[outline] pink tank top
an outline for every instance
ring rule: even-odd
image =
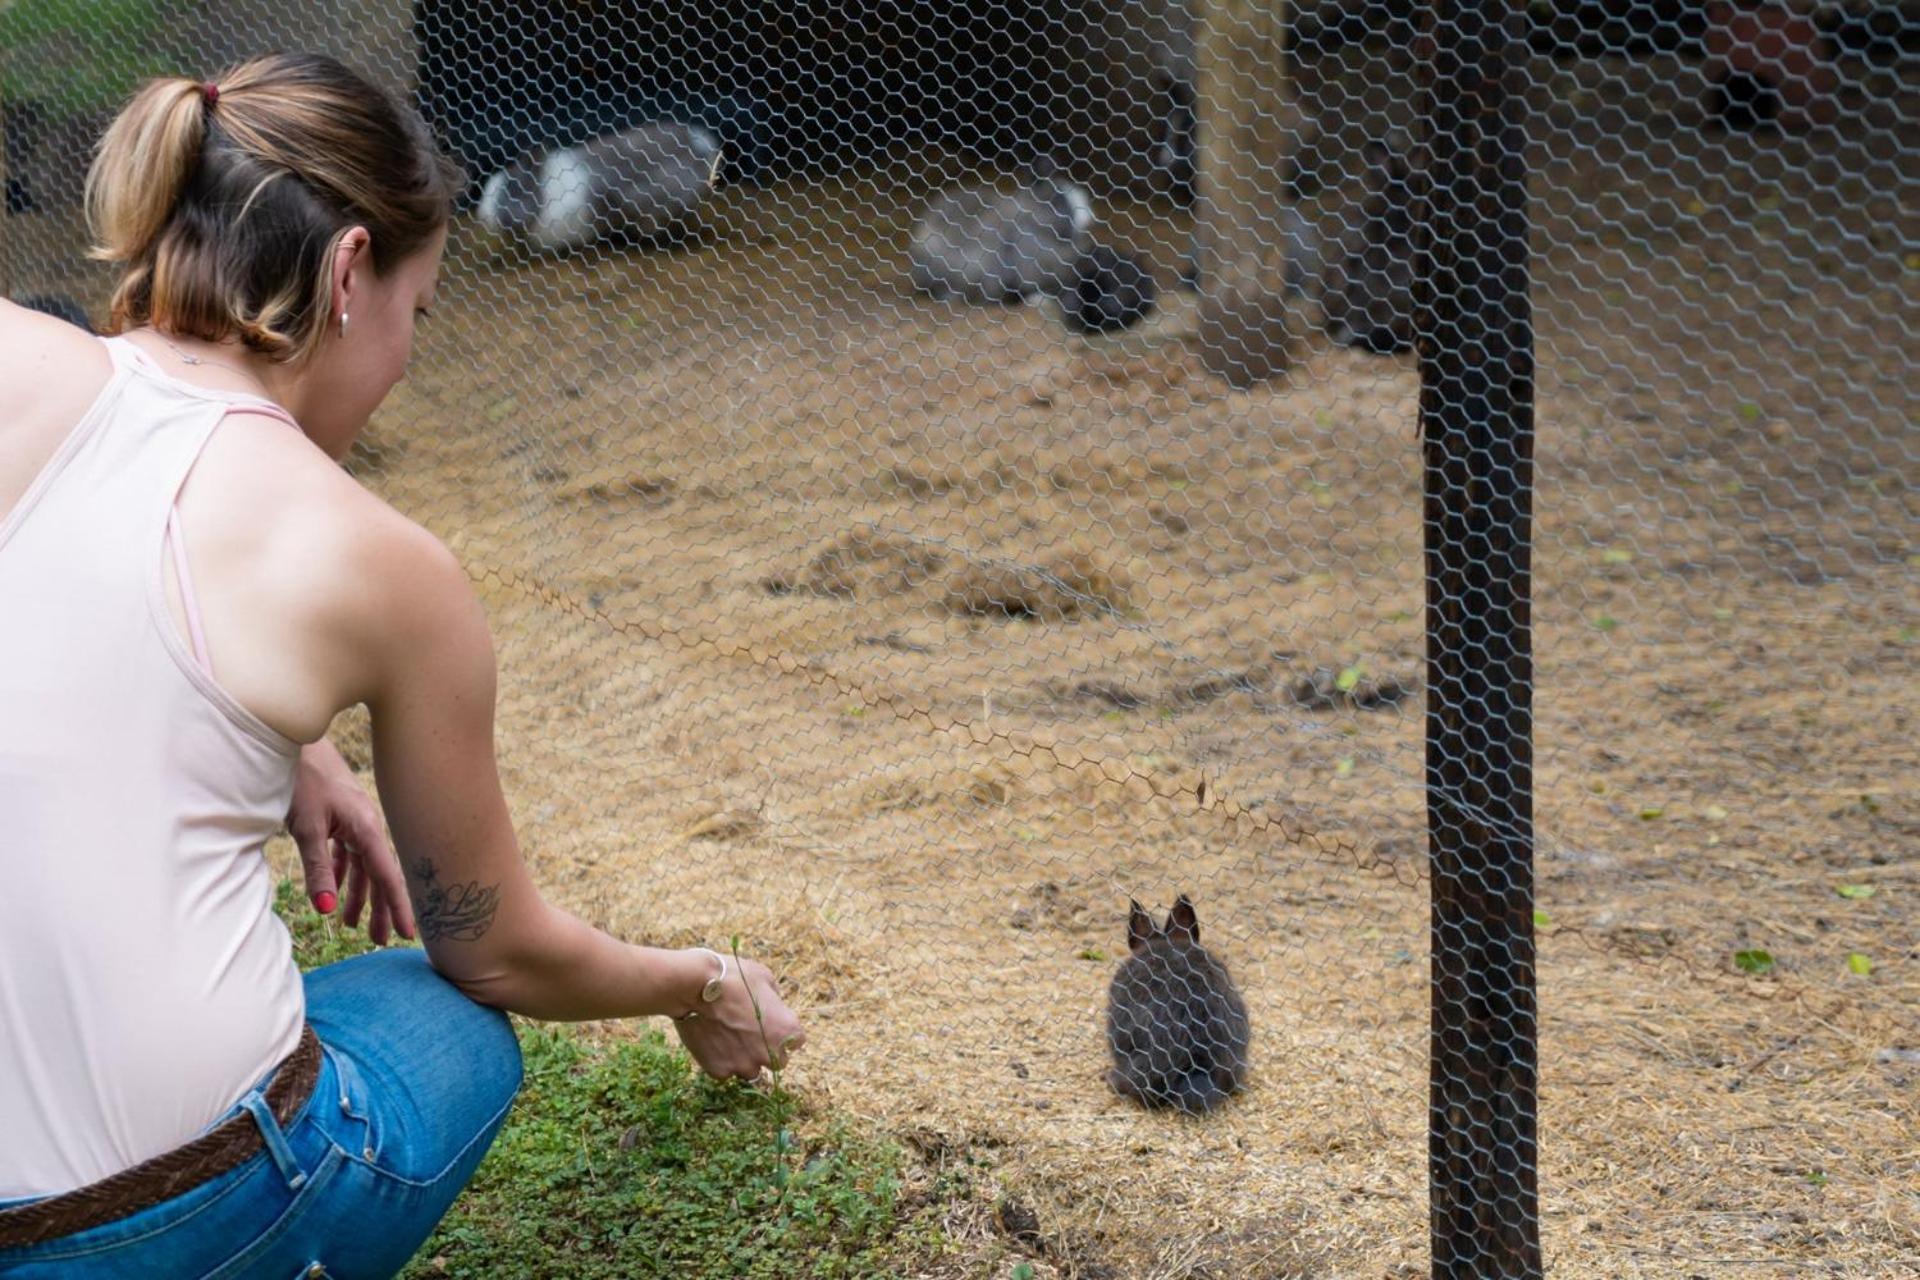
[[[263,400],[195,388],[165,375],[129,341],[107,339],[114,370],[98,398],[0,525],[0,1199],[65,1193],[183,1144],[213,1123],[297,1044],[304,1016],[303,989],[286,930],[271,910],[274,882],[261,850],[287,814],[298,747],[237,704],[196,657],[198,612],[183,638],[168,606],[164,573],[175,497],[216,426],[231,413],[247,415],[230,427],[278,430],[286,415]]]

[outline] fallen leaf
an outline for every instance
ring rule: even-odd
[[[1857,952],[1851,952],[1848,957],[1848,966],[1851,972],[1860,976],[1870,976],[1874,967],[1871,960],[1867,955]]]

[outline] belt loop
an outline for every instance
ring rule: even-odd
[[[255,1090],[245,1095],[240,1104],[252,1117],[270,1154],[290,1189],[297,1190],[306,1183],[306,1174],[299,1166],[261,1091]]]

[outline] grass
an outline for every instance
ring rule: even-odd
[[[570,1028],[516,1021],[525,1067],[524,1087],[504,1128],[469,1186],[403,1275],[409,1280],[437,1277],[682,1278],[686,1280],[843,1280],[909,1274],[912,1260],[940,1250],[934,1207],[903,1194],[904,1155],[896,1145],[838,1117],[818,1114],[788,1092],[717,1083],[695,1072],[688,1056],[654,1028],[635,1040],[600,1040]],[[276,906],[293,935],[296,960],[305,971],[370,949],[363,935],[316,914],[291,879],[279,885]]]

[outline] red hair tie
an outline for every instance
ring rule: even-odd
[[[217,104],[219,97],[219,89],[216,83],[208,82],[201,86],[203,96],[206,106],[210,109]]]

